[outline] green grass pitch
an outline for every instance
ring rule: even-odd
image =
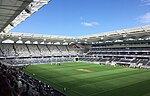
[[[49,84],[57,89],[63,92],[63,88],[67,88],[65,93],[69,96],[150,96],[150,70],[139,69],[135,69],[118,66],[116,67],[105,65],[92,64],[88,63],[78,62],[73,62],[71,63],[64,63],[63,62],[61,66],[55,65],[46,64],[44,65],[35,65],[29,66],[25,69],[24,70],[27,74],[32,75],[30,74],[35,74],[34,77],[44,82]]]

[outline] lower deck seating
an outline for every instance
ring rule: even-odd
[[[116,58],[104,58],[98,57],[100,58],[94,57],[96,58],[92,57],[83,57],[79,58],[79,61],[83,61],[94,62],[104,63],[108,63],[111,64],[112,62],[118,64],[130,64],[128,65],[132,64],[139,65],[140,64],[142,66],[146,66],[144,65],[150,66],[150,62],[149,59],[138,59],[134,58],[136,59],[130,59],[120,58],[114,57]]]
[[[0,61],[4,62],[8,64],[15,65],[21,65],[36,64],[48,64],[62,62],[73,62],[74,60],[74,58],[68,57],[52,57],[50,58],[31,58],[17,59],[5,59]]]

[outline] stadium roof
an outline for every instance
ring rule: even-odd
[[[6,33],[10,31],[11,29],[15,27],[23,21],[30,16],[35,12],[39,10],[43,5],[47,4],[50,0],[0,0],[0,32],[2,32]]]
[[[41,34],[37,34],[21,33],[16,33],[12,32],[6,33],[0,33],[1,38],[0,40],[3,41],[7,39],[8,39],[12,40],[16,42],[16,41],[20,40],[24,42],[28,41],[35,42],[35,41],[42,42],[62,42],[60,43],[69,42],[67,43],[74,42],[85,42],[89,43],[96,42],[111,41],[120,40],[128,40],[130,38],[134,39],[138,39],[140,38],[145,39],[150,37],[150,25],[146,25],[148,26],[143,26],[135,28],[127,29],[118,30],[110,32],[105,32],[97,34],[90,35],[86,36],[75,37],[63,36],[57,36]]]
[[[135,39],[135,40],[140,38],[145,39],[150,37],[150,25],[146,25],[148,26],[144,26],[133,28],[127,29],[117,30],[109,32],[105,32],[98,34],[96,34],[85,36],[80,37],[80,38],[85,39],[87,39],[87,41],[94,42],[105,41],[109,41],[122,40],[126,40],[130,38]]]

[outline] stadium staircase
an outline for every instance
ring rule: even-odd
[[[31,54],[29,55],[32,55],[27,44],[25,44],[29,53]]]

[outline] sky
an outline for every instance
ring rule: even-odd
[[[83,36],[87,35],[94,34],[111,31],[123,29],[130,28],[147,25],[150,25],[150,0],[53,0],[46,5],[38,11],[21,23],[18,26],[11,30],[11,32],[31,33],[38,34],[58,35],[67,36]]]

